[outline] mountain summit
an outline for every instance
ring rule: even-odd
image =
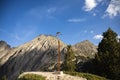
[[[76,53],[78,53],[78,54],[86,57],[93,58],[97,52],[97,46],[96,46],[89,41],[87,40],[85,40],[81,42],[74,45],[75,49],[76,49]]]
[[[7,52],[11,49],[10,45],[9,45],[4,41],[1,40],[0,43],[0,58],[2,58],[6,53],[7,55]]]

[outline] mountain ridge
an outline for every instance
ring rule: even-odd
[[[85,56],[92,58],[94,58],[94,56],[97,52],[97,46],[94,45],[94,44],[87,40],[85,40],[83,41],[78,43],[72,46],[76,48],[74,49],[78,49],[74,51],[78,52],[76,53],[83,54]]]
[[[4,41],[1,40],[0,43],[0,58],[2,58],[6,53],[7,55],[7,52],[11,49],[10,45],[9,45]]]
[[[4,74],[5,75],[7,76],[9,80],[13,80],[16,77],[22,72],[27,71],[52,71],[56,70],[57,60],[57,55],[58,57],[57,50],[58,44],[58,40],[60,41],[60,45],[61,59],[61,64],[64,60],[64,55],[66,52],[66,50],[67,44],[66,44],[54,36],[45,35],[41,35],[37,37],[30,41],[25,43],[22,45],[10,49],[7,54],[0,59],[0,76],[1,78]],[[79,53],[80,52],[76,53],[79,54]],[[77,55],[80,56],[82,55]]]

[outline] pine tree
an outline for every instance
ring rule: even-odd
[[[68,45],[67,47],[67,51],[65,55],[65,59],[64,57],[65,60],[63,64],[63,70],[68,71],[75,71],[76,67],[75,60],[75,55],[72,49],[71,45]]]
[[[118,80],[120,78],[119,74],[120,76],[120,43],[118,42],[117,35],[110,27],[106,32],[103,33],[103,38],[99,44],[98,47],[98,53],[95,58],[97,67],[97,73],[101,75],[109,78],[114,80]]]

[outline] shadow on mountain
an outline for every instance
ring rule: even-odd
[[[45,50],[39,50],[36,48],[33,49],[28,51],[23,51],[23,49],[17,50],[13,55],[9,57],[8,61],[6,61],[6,63],[0,67],[0,78],[5,75],[8,79],[9,80],[14,80],[17,76],[23,72],[30,71],[52,71],[56,70],[55,64],[56,66],[57,62],[57,56],[58,56],[57,52],[57,48],[55,47],[53,48],[49,48],[44,51]],[[61,52],[61,56],[62,60],[61,58],[62,61],[64,57],[64,53],[62,52],[63,50]]]

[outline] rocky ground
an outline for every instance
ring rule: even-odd
[[[46,77],[46,80],[88,80],[85,78],[74,76],[73,76],[66,74],[58,74],[54,72],[25,72],[19,76],[19,78],[25,75],[26,74],[36,74],[41,75]]]

